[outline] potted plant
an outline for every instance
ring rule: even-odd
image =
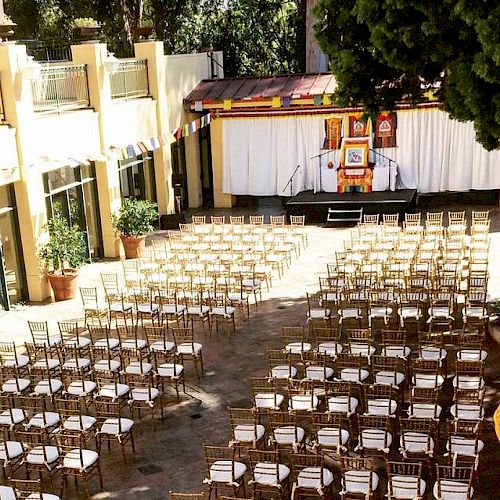
[[[70,226],[59,210],[56,208],[54,215],[47,223],[44,227],[48,232],[48,239],[39,247],[38,254],[44,268],[47,278],[51,285],[54,294],[55,300],[66,300],[74,298],[76,294],[76,288],[78,273],[78,268],[88,260],[85,236],[76,223]]]
[[[75,18],[72,23],[74,28],[78,32],[81,39],[85,40],[89,40],[94,39],[101,29],[102,25],[97,21],[90,17],[85,18]]]
[[[132,29],[134,36],[138,39],[148,39],[153,33],[154,29],[152,20],[146,19],[141,22],[140,26],[138,26]]]
[[[146,235],[154,230],[153,224],[158,218],[157,205],[146,200],[141,200],[133,198],[127,198],[124,202],[118,212],[112,216],[113,225],[120,236],[125,252],[126,258],[136,258],[144,248]]]

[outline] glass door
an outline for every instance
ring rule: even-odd
[[[12,303],[27,299],[26,279],[22,249],[20,242],[19,227],[14,192],[12,185],[0,186],[0,309],[9,310]]]
[[[172,176],[172,185],[174,190],[175,208],[176,214],[188,208],[189,205],[187,185],[187,174],[185,152],[185,146],[184,137],[171,145]]]
[[[129,198],[133,198],[155,202],[157,201],[156,188],[156,182],[154,170],[154,162],[152,156],[148,156],[142,157],[137,157],[127,160],[120,161],[119,167],[120,181],[120,186],[122,195],[122,199]]]
[[[102,232],[99,215],[99,209],[94,169],[92,165],[85,165],[80,167],[64,167],[44,174],[48,217],[52,217],[58,211],[67,221],[70,226],[77,224],[86,236],[88,260],[95,260],[103,256]]]

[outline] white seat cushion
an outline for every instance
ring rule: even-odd
[[[125,396],[130,390],[129,386],[125,384],[118,383],[116,384],[109,384],[103,385],[99,391],[99,396],[104,397],[115,399],[119,397]]]
[[[290,469],[286,465],[282,464],[277,465],[272,463],[257,463],[254,468],[253,477],[254,475],[254,482],[261,485],[277,486],[283,481],[290,475]]]
[[[408,413],[409,417],[418,418],[429,418],[436,419],[440,416],[442,409],[439,405],[431,403],[414,403],[409,406]]]
[[[88,368],[91,364],[91,360],[87,358],[77,358],[75,359],[70,359],[66,361],[63,365],[63,369],[73,370],[84,369]]]
[[[344,429],[335,428],[331,427],[325,427],[318,430],[317,435],[317,440],[319,445],[323,447],[332,448],[345,445],[349,438],[349,432]]]
[[[444,376],[430,373],[415,373],[413,377],[413,383],[416,387],[429,388],[437,388],[441,387],[444,382]]]
[[[110,311],[114,313],[124,313],[131,312],[133,307],[131,303],[127,303],[115,302],[116,303],[111,303],[109,306]]]
[[[131,391],[131,399],[136,402],[141,401],[151,403],[160,395],[160,391],[154,387],[148,388],[133,388]]]
[[[102,338],[104,339],[99,339],[94,343],[94,347],[99,348],[105,348],[110,350],[115,349],[119,346],[119,340],[115,338]]]
[[[358,400],[356,398],[347,396],[336,396],[329,398],[327,403],[329,412],[338,413],[342,413],[351,414],[355,412],[359,404]]]
[[[472,438],[468,438],[461,436],[450,436],[450,440],[447,444],[447,448],[449,452],[453,455],[460,455],[465,456],[474,457],[481,452],[484,447],[483,441]]]
[[[115,372],[119,370],[121,365],[122,364],[118,361],[113,359],[104,359],[97,361],[94,365],[94,370],[97,371],[108,371]]]
[[[427,434],[418,432],[408,431],[404,432],[400,439],[400,444],[403,449],[407,452],[412,453],[429,453],[433,451],[434,447],[434,441]]]
[[[45,369],[52,370],[60,366],[60,362],[58,359],[50,358],[49,358],[37,361],[33,364],[33,368],[40,369]]]
[[[436,360],[440,361],[444,360],[447,356],[447,351],[442,348],[430,346],[426,346],[421,348],[420,353],[421,358],[427,360]]]
[[[183,365],[179,364],[170,363],[166,363],[159,366],[157,370],[158,375],[162,377],[173,378],[178,378],[182,373],[184,369]]]
[[[308,366],[306,369],[306,378],[310,380],[324,381],[332,377],[335,371],[330,367],[316,366]]]
[[[473,497],[474,491],[472,486],[469,491],[467,483],[459,481],[439,479],[434,485],[433,490],[433,494],[436,499],[445,500],[466,500]],[[441,491],[441,495],[439,495],[439,491]],[[441,486],[439,488],[438,482]]]
[[[17,378],[19,379],[10,379],[6,381],[6,382],[2,384],[2,392],[11,393],[19,393],[24,391],[30,386],[31,382],[29,379]]]
[[[125,433],[130,431],[134,425],[134,421],[130,419],[126,418],[107,418],[103,423],[98,433],[117,436],[121,433]]]
[[[26,500],[60,500],[62,499],[58,496],[53,494],[47,493],[31,493],[27,498],[26,496]]]
[[[199,355],[199,354],[202,349],[202,344],[194,342],[195,343],[182,343],[177,346],[177,354],[182,355],[182,354],[189,355]]]
[[[294,378],[297,374],[297,370],[294,366],[286,365],[277,365],[271,369],[271,378],[283,379]]]
[[[312,411],[317,409],[319,402],[319,398],[315,395],[312,396],[307,394],[305,395],[295,395],[290,398],[289,405],[289,410],[302,411]]]
[[[9,410],[4,410],[0,415],[0,425],[9,426],[13,426],[22,422],[23,422],[26,416],[22,409],[13,408]]]
[[[367,403],[368,408],[367,414],[374,415],[382,415],[380,416],[394,415],[397,409],[397,402],[393,400],[385,399],[381,398],[381,399],[372,400],[368,400]]]
[[[297,485],[302,488],[318,489],[324,486],[329,486],[333,482],[334,478],[333,474],[328,469],[319,467],[306,467],[298,474],[297,479]]]
[[[63,386],[62,381],[58,379],[44,379],[39,382],[34,388],[34,392],[39,395],[48,395],[59,392]]]
[[[215,315],[227,317],[229,317],[235,314],[236,310],[237,309],[231,306],[225,306],[227,307],[220,306],[222,307],[214,307],[211,309],[211,313]]]
[[[263,438],[265,433],[265,427],[259,424],[256,426],[249,424],[241,424],[235,426],[233,431],[235,440],[243,443],[256,442]]]
[[[153,351],[162,352],[168,352],[174,349],[175,348],[175,344],[173,342],[169,341],[155,341],[150,345],[150,349]]]
[[[139,375],[146,374],[150,373],[152,369],[152,364],[147,362],[142,361],[132,361],[127,365],[125,369],[125,373],[130,374],[135,374]]]
[[[341,369],[340,378],[344,381],[361,382],[367,379],[370,373],[365,369],[347,368]]]
[[[477,376],[463,375],[459,375],[453,378],[453,387],[461,389],[479,390],[483,388],[486,382],[482,378]]]
[[[422,312],[420,308],[408,306],[405,306],[398,308],[398,315],[399,315],[401,319],[420,319],[422,316]]]
[[[92,450],[82,449],[73,449],[67,453],[64,457],[62,464],[64,468],[84,470],[93,465],[97,461],[98,457],[98,453]]]
[[[10,368],[14,367],[21,368],[27,366],[30,360],[28,356],[20,354],[17,354],[17,364],[15,358],[2,360],[2,363],[3,367]]]
[[[475,360],[485,361],[487,357],[487,351],[479,349],[468,348],[466,349],[462,349],[458,350],[456,355],[458,360],[468,360],[477,361]]]
[[[484,409],[480,405],[476,404],[463,404],[459,403],[451,406],[450,411],[453,417],[457,419],[464,420],[469,420],[476,421],[484,417]]]
[[[291,342],[285,346],[285,350],[293,354],[299,354],[303,352],[308,352],[310,351],[312,347],[310,343],[304,342]]]
[[[74,415],[66,418],[63,424],[63,428],[66,430],[75,431],[79,431],[83,432],[88,430],[92,428],[96,423],[96,419],[92,416],[87,415],[83,415],[79,416]]]
[[[376,351],[376,348],[367,344],[361,343],[353,343],[349,345],[349,352],[352,354],[356,355],[369,356],[373,355]]]
[[[27,424],[28,428],[33,427],[41,429],[48,427],[51,427],[58,424],[60,420],[59,414],[55,412],[45,412],[43,413],[39,413],[34,415]]]
[[[95,390],[96,386],[95,382],[88,380],[79,381],[75,381],[70,383],[70,384],[67,388],[67,392],[72,395],[79,396],[85,396],[91,394]]]
[[[153,314],[157,313],[159,309],[159,305],[157,304],[153,304],[145,303],[143,304],[138,304],[137,308],[137,312],[141,314]]]
[[[24,450],[22,443],[15,441],[4,441],[0,443],[0,460],[4,461],[8,459],[15,459],[23,454]],[[0,500],[3,499],[0,494]]]
[[[26,457],[26,461],[30,464],[45,464],[43,463],[51,464],[59,459],[59,455],[58,448],[54,446],[36,446],[30,450]]]
[[[353,470],[351,471],[346,471],[344,475],[344,479],[343,483],[345,491],[351,493],[358,493],[367,494],[370,490],[370,484],[372,492],[378,489],[379,479],[378,475],[374,472],[366,470]]]
[[[365,449],[374,450],[378,450],[388,452],[390,447],[392,443],[392,435],[388,432],[383,429],[373,428],[368,429],[364,429],[361,433],[360,438],[360,446]]]
[[[128,340],[124,340],[121,344],[122,349],[143,349],[147,346],[147,342],[143,339],[126,339]]]
[[[378,384],[384,385],[399,386],[403,382],[405,378],[404,374],[400,372],[390,371],[380,371],[375,374],[375,383]]]
[[[274,429],[273,434],[275,440],[278,444],[283,445],[292,445],[296,443],[300,443],[304,440],[305,432],[302,427],[288,426],[282,426]]]
[[[17,496],[13,488],[8,486],[0,485],[0,500],[17,500]]]
[[[390,346],[382,347],[381,354],[387,357],[402,357],[406,358],[410,355],[411,351],[410,347],[405,346],[394,345]]]
[[[425,481],[421,479],[419,481],[418,477],[408,476],[402,476],[396,475],[391,477],[392,490],[392,494],[391,498],[406,500],[412,500],[418,497],[422,497],[425,491],[426,485]],[[389,493],[391,490],[389,486]]]
[[[255,400],[255,404],[257,408],[266,409],[279,409],[284,400],[284,396],[280,394],[268,393],[257,393],[254,398]]]
[[[61,343],[61,338],[57,337],[50,337],[47,339],[42,340],[40,339],[35,341],[35,343],[34,343],[36,347],[50,347],[55,346]]]
[[[318,346],[318,352],[322,354],[324,354],[331,357],[335,357],[340,353],[342,352],[342,345],[338,343],[334,342],[321,342]]]
[[[210,307],[205,305],[200,306],[196,305],[197,306],[189,306],[187,309],[187,314],[190,315],[205,315],[209,313],[210,309]]]
[[[245,475],[247,468],[245,464],[241,462],[236,461],[224,460],[217,460],[211,465],[210,470],[210,480],[214,482],[225,483],[227,484],[232,482],[233,480],[237,481]]]
[[[331,313],[329,309],[311,309],[308,313],[308,317],[311,319],[323,319],[327,320],[330,316]]]
[[[452,312],[452,311],[449,307],[445,306],[441,307],[442,306],[438,306],[436,307],[432,307],[428,309],[428,313],[431,319],[432,318],[440,318],[453,319]]]
[[[74,337],[64,342],[65,346],[72,347],[77,349],[81,349],[86,347],[90,345],[91,344],[91,340],[87,337]]]
[[[163,306],[161,310],[162,314],[170,315],[174,315],[174,314],[178,315],[182,313],[187,309],[184,305],[168,304]]]

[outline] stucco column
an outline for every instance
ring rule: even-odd
[[[165,59],[163,42],[157,41],[146,41],[134,44],[135,57],[139,59],[147,59],[148,71],[149,91],[156,103],[156,110],[158,129],[158,134],[168,133],[168,101],[166,89],[165,66]],[[167,140],[165,145],[159,148],[154,151],[154,158],[157,196],[159,215],[174,213],[174,197],[171,182],[172,167],[171,166],[171,152],[170,145]]]
[[[189,207],[194,208],[201,207],[202,202],[201,166],[199,144],[199,131],[185,138],[186,165],[187,175],[188,195]],[[185,123],[189,123],[199,118],[199,115],[185,113]]]
[[[214,194],[214,204],[215,208],[229,208],[233,206],[235,202],[235,196],[223,192],[223,152],[222,129],[222,119],[216,119],[210,123],[212,157],[213,178]]]
[[[5,117],[6,121],[16,130],[16,137],[17,149],[22,178],[14,184],[19,221],[20,233],[24,256],[29,299],[33,301],[42,301],[50,297],[51,291],[50,286],[44,276],[37,254],[37,243],[44,232],[43,228],[47,220],[42,175],[35,165],[28,167],[35,159],[31,138],[33,133],[34,123],[33,103],[30,80],[22,75],[22,68],[27,64],[26,46],[5,42],[0,44],[0,77]]]
[[[112,117],[112,104],[110,80],[109,74],[103,63],[107,58],[107,46],[103,43],[84,43],[71,46],[73,61],[79,64],[85,64],[87,68],[89,95],[91,105],[99,114],[99,125],[101,149],[105,149],[110,145],[108,137],[113,124]],[[118,165],[116,159],[107,161],[96,162],[96,175],[102,231],[104,253],[105,257],[119,257],[124,254],[111,222],[111,214],[121,207],[121,198]]]

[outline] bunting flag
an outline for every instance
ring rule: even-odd
[[[396,139],[397,117],[396,113],[384,113],[379,115],[376,122],[374,146],[376,148],[383,148],[396,147]]]
[[[323,99],[321,95],[315,95],[313,98],[313,102],[315,106],[321,106],[323,101]]]
[[[272,100],[272,108],[277,108],[281,107],[281,98],[279,97],[273,97]]]
[[[290,107],[291,103],[291,98],[290,96],[286,96],[284,97],[283,98],[283,107]]]
[[[342,135],[342,117],[326,118],[325,121],[325,138],[323,146],[323,149],[339,149],[341,141]]]

